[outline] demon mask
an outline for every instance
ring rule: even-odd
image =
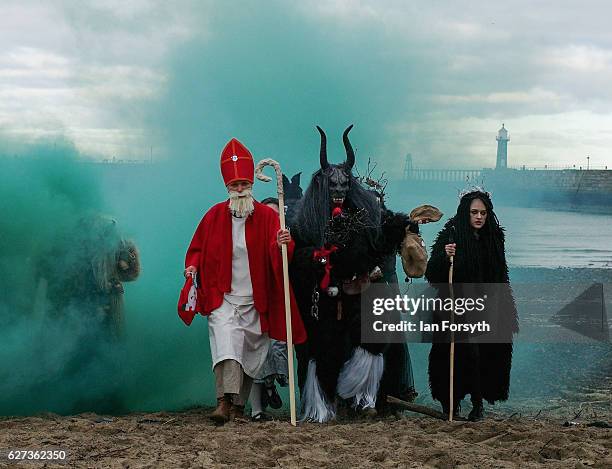
[[[327,159],[326,136],[325,132],[318,126],[316,126],[321,136],[320,163],[322,173],[328,178],[329,184],[329,193],[331,201],[336,205],[342,205],[349,191],[351,178],[351,171],[355,161],[355,157],[353,149],[349,140],[348,134],[354,125],[350,125],[343,133],[343,141],[346,151],[346,161],[341,164],[330,164]]]

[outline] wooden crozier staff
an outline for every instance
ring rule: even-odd
[[[291,424],[295,427],[297,422],[296,415],[295,386],[294,374],[293,349],[292,332],[289,279],[287,246],[283,243],[281,246],[283,278],[286,327],[288,361],[289,389]],[[285,228],[284,195],[281,167],[277,161],[268,158],[260,161],[255,168],[255,172],[257,179],[265,182],[269,182],[273,179],[263,174],[263,170],[265,166],[272,166],[275,170],[277,181],[277,192],[279,203],[279,208],[280,226],[283,231]]]

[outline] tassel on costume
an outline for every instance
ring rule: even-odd
[[[335,418],[336,414],[335,405],[328,403],[320,385],[316,373],[316,362],[311,359],[308,365],[307,377],[305,383],[301,400],[301,422],[312,422],[325,423]]]
[[[382,354],[373,355],[361,347],[357,347],[352,356],[344,365],[339,376],[337,389],[338,395],[344,399],[354,397],[354,407],[369,408],[374,408],[384,368],[384,360]]]

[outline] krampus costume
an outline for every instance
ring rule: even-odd
[[[409,221],[406,215],[390,214],[381,220],[381,208],[375,196],[361,185],[351,172],[356,159],[348,137],[351,126],[342,134],[347,157],[343,165],[328,164],[325,133],[317,126],[321,136],[320,169],[315,173],[298,207],[292,225],[292,233],[296,246],[291,267],[291,279],[309,339],[307,343],[296,348],[303,420],[324,422],[334,418],[336,413],[335,395],[352,401],[353,407],[362,410],[374,409],[384,368],[383,354],[386,344],[361,344],[361,292],[368,286],[370,273],[388,255],[396,252],[404,236]]]
[[[411,359],[407,343],[398,343],[394,342],[389,344],[384,353],[385,367],[381,385],[382,395],[391,395],[411,403],[419,394],[415,391]],[[394,296],[400,295],[399,283],[396,270],[397,251],[394,251],[382,258],[379,266],[382,276],[375,282],[387,284],[390,293]],[[386,207],[384,200],[384,192],[375,192],[381,207],[381,217],[388,222],[396,215]],[[412,233],[419,234],[419,224],[411,222],[409,226]],[[380,408],[387,408],[385,400],[378,400],[376,405]],[[388,228],[393,225],[397,228],[403,225],[400,217],[397,224],[387,223]],[[405,233],[396,232],[389,238],[396,239]]]
[[[37,274],[38,279],[34,305],[34,311],[45,311],[49,319],[56,321],[64,327],[69,338],[63,349],[61,373],[50,377],[41,383],[41,388],[54,388],[53,379],[68,382],[82,382],[85,376],[103,380],[78,395],[68,410],[72,413],[95,411],[101,413],[126,411],[121,395],[123,370],[121,361],[110,351],[119,350],[124,328],[124,283],[136,280],[140,272],[140,263],[137,248],[133,242],[121,236],[115,220],[101,215],[90,215],[77,220],[71,230],[55,240],[55,246],[44,255]]]
[[[79,312],[87,314],[91,321],[100,323],[111,338],[117,338],[121,335],[123,327],[123,283],[136,280],[140,272],[140,265],[138,252],[133,242],[120,236],[114,219],[99,215],[95,215],[82,218],[77,222],[69,242],[62,240],[61,246],[46,257],[53,261],[43,263],[40,270],[39,289],[45,289],[52,315],[65,315]]]
[[[456,254],[454,258],[454,275],[453,288],[455,297],[468,296],[460,284],[501,284],[496,300],[487,300],[487,318],[495,318],[497,336],[494,343],[478,343],[473,339],[455,345],[454,374],[454,414],[458,411],[460,401],[470,393],[473,407],[470,420],[480,420],[483,416],[482,398],[491,403],[508,399],[512,353],[512,337],[518,330],[518,318],[510,286],[504,246],[505,235],[494,212],[489,194],[480,190],[475,190],[462,196],[455,216],[448,221],[437,237],[432,249],[425,276],[438,290],[438,296],[449,298],[448,278],[450,262],[445,250],[446,244],[456,243]],[[449,410],[449,338],[447,333],[435,333],[429,359],[429,381],[433,398],[440,401],[446,414]],[[476,199],[480,199],[486,207],[487,215],[483,227],[476,231],[470,224],[470,204]],[[452,226],[455,234],[450,241]],[[479,288],[473,286],[464,288]]]

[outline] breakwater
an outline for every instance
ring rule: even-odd
[[[401,186],[410,191],[446,193],[456,196],[457,192],[475,185],[483,186],[487,190],[494,192],[498,199],[509,205],[535,207],[548,207],[572,210],[584,209],[597,212],[612,213],[612,170],[560,169],[485,169],[480,170],[470,169],[412,169],[404,173]]]

